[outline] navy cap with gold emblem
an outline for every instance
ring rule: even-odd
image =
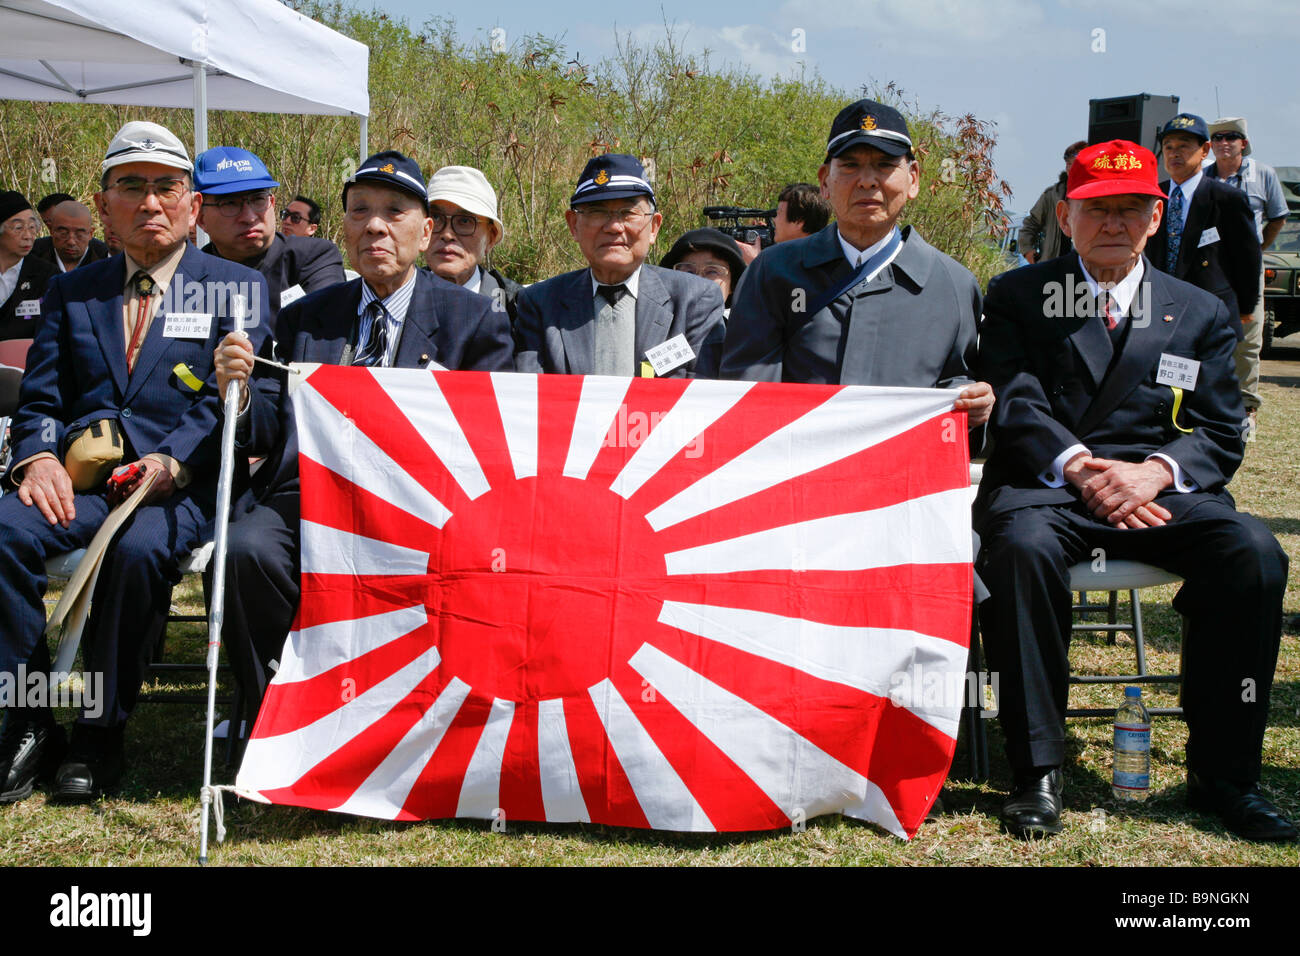
[[[419,199],[426,212],[428,208],[427,185],[419,166],[414,160],[396,150],[387,150],[375,154],[363,161],[359,168],[344,183],[342,197],[343,204],[346,209],[346,198],[349,187],[354,184],[364,182],[382,185],[409,193]]]
[[[826,162],[858,144],[871,146],[891,156],[903,155],[913,148],[910,131],[905,120],[897,110],[875,101],[864,99],[851,104],[840,111],[833,123],[828,137]]]
[[[641,163],[632,155],[611,153],[591,158],[584,167],[570,201],[571,206],[603,200],[628,198],[644,196],[654,203],[653,189],[647,179]]]
[[[1204,119],[1198,115],[1187,113],[1180,113],[1167,122],[1158,135],[1158,141],[1170,133],[1184,133],[1194,136],[1202,142],[1208,141],[1210,137],[1207,125]]]

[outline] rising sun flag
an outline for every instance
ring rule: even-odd
[[[966,420],[944,391],[691,380],[323,367],[312,368],[293,395],[300,445],[303,600],[250,738],[236,787],[260,800],[398,820],[462,817],[519,821],[581,822],[682,831],[741,831],[786,827],[833,812],[873,822],[902,837],[914,834],[939,791],[953,758],[961,699],[922,691],[966,671],[972,580]]]

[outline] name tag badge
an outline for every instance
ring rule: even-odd
[[[1162,353],[1159,362],[1157,377],[1157,383],[1190,391],[1195,388],[1199,372],[1200,361],[1166,353]]]
[[[1219,241],[1220,237],[1217,227],[1212,227],[1202,232],[1198,244],[1198,248]]]
[[[21,317],[26,317],[39,316],[41,313],[41,301],[38,299],[29,299],[19,302],[15,308],[15,315]]]
[[[292,286],[283,290],[280,295],[279,306],[282,309],[306,294],[300,283]]]
[[[662,376],[681,366],[695,358],[695,353],[682,333],[661,344],[647,350],[645,356],[657,376]]]
[[[209,336],[213,317],[211,313],[168,313],[165,318],[163,335],[168,338],[205,339]]]

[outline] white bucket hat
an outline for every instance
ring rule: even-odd
[[[482,172],[476,168],[465,166],[446,166],[434,173],[429,179],[427,193],[430,203],[439,200],[447,201],[455,204],[469,213],[491,220],[497,230],[497,242],[505,237],[504,226],[498,216],[497,195]]]
[[[1245,140],[1242,152],[1243,157],[1252,154],[1247,132],[1247,120],[1242,117],[1222,117],[1209,124],[1209,131],[1212,137],[1215,132],[1235,131],[1241,134]]]

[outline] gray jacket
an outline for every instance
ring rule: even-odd
[[[592,374],[595,351],[593,296],[590,269],[581,269],[529,286],[520,293],[517,300],[518,318],[515,330],[517,345],[515,364],[517,372]],[[706,279],[649,265],[641,266],[635,316],[635,345],[638,368],[647,350],[682,333],[698,357],[712,328],[723,320],[723,298],[717,285]],[[694,359],[667,374],[671,377],[689,377],[695,372]]]
[[[968,270],[924,241],[910,226],[903,230],[903,245],[894,260],[871,281],[857,284],[814,315],[805,310],[824,293],[852,274],[833,223],[812,236],[768,247],[748,268],[734,297],[722,356],[721,377],[747,380],[913,387],[949,387],[971,383],[981,297],[978,283]]]

